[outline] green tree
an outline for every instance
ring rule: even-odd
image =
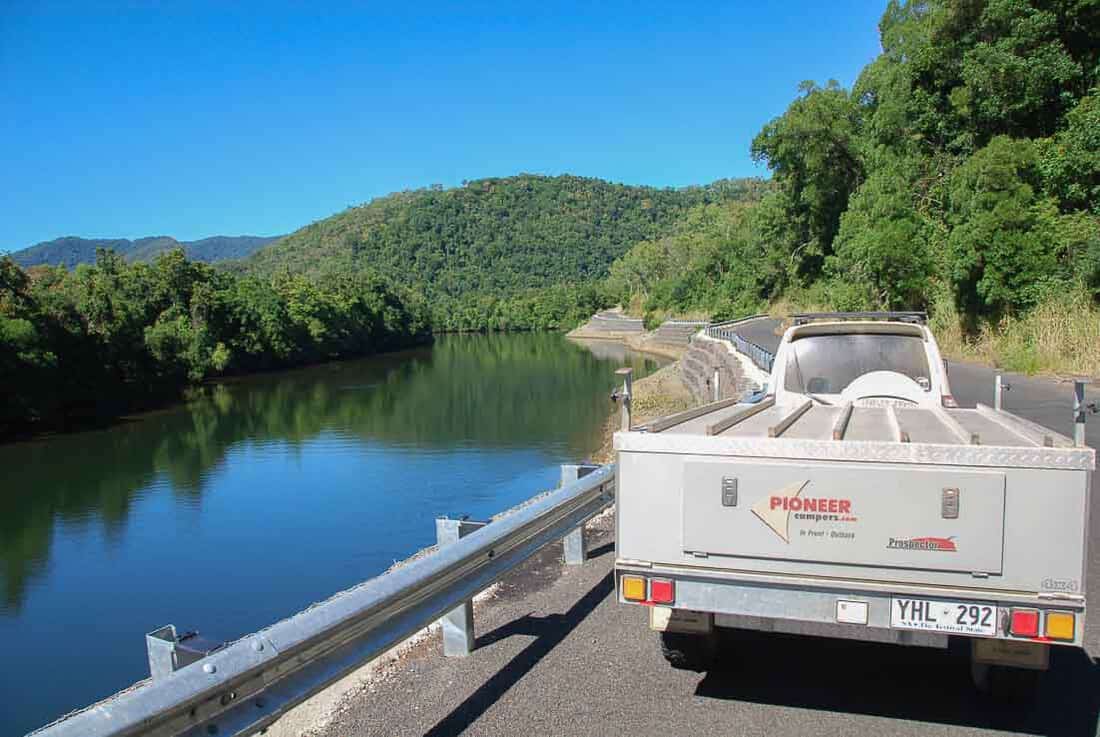
[[[82,264],[71,274],[62,268],[37,268],[33,277],[8,259],[0,259],[0,374],[4,386],[13,388],[0,401],[0,432],[65,425],[70,422],[102,419],[178,395],[183,386],[227,373],[275,367],[390,350],[424,339],[427,327],[422,313],[408,308],[399,296],[377,279],[360,276],[317,282],[300,275],[265,282],[215,271],[206,265],[189,262],[180,251],[162,253],[151,263],[128,264],[115,253],[103,250],[94,265]]]
[[[819,276],[825,258],[832,253],[832,245],[849,196],[860,184],[864,175],[859,149],[860,109],[835,81],[830,80],[824,88],[807,81],[800,86],[801,96],[795,99],[783,115],[768,123],[752,142],[751,151],[753,160],[766,163],[773,172],[783,198],[783,208],[788,216],[784,222],[789,235],[776,241],[782,257],[791,260],[791,275],[809,281]]]
[[[1063,209],[1089,209],[1100,215],[1100,91],[1095,90],[1089,95],[1082,98],[1066,116],[1065,128],[1052,137],[1041,142],[1039,165],[1047,189],[1058,198]]]
[[[1030,307],[1051,291],[1063,275],[1059,270],[1061,253],[1053,247],[1057,242],[1057,210],[1052,200],[1041,196],[1034,185],[1038,179],[1035,145],[1028,141],[1013,140],[1002,136],[993,139],[988,146],[975,153],[953,174],[950,189],[950,221],[953,227],[948,240],[951,262],[951,275],[962,303],[970,312],[998,313]]]
[[[890,309],[923,307],[932,270],[929,243],[929,226],[915,209],[913,187],[903,172],[904,162],[898,161],[893,168],[884,168],[875,172],[852,196],[848,209],[842,217],[835,255],[828,260],[828,273],[835,282],[845,285],[843,292],[855,298],[855,302],[844,307],[870,307]]]

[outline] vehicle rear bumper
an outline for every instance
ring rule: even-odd
[[[832,581],[794,577],[739,575],[729,572],[708,572],[669,566],[649,565],[619,560],[616,565],[616,592],[620,602],[653,606],[662,606],[714,615],[713,622],[719,626],[937,647],[946,646],[947,634],[892,627],[891,622],[893,599],[899,597],[966,603],[992,604],[997,608],[995,639],[1050,644],[1082,646],[1085,612],[1084,601],[1080,599],[1053,600],[1027,594],[958,588],[895,586],[888,583]],[[1056,640],[1043,637],[1015,637],[1009,633],[1010,612],[1015,608],[1037,609],[1043,614],[1053,611],[1073,613],[1076,622],[1073,639]],[[667,604],[650,600],[630,601],[624,597],[621,579],[624,574],[674,582],[675,600]]]

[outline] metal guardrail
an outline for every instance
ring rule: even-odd
[[[773,353],[762,347],[742,337],[736,330],[736,325],[756,319],[769,317],[765,315],[754,315],[747,317],[708,325],[704,331],[707,336],[714,339],[728,341],[735,347],[737,351],[745,355],[757,366],[770,373],[774,364],[775,357]]]
[[[708,328],[721,328],[730,326],[757,319],[766,318],[770,316],[766,314],[757,314],[749,316],[710,324],[709,323]]]
[[[272,724],[288,710],[442,617],[446,648],[448,629],[464,619],[466,642],[472,645],[472,610],[465,610],[471,599],[550,542],[564,538],[567,563],[584,559],[583,524],[609,505],[614,497],[615,467],[608,464],[490,523],[479,525],[464,537],[455,519],[450,541],[440,532],[441,545],[437,550],[211,653],[189,665],[160,675],[32,733],[37,737],[127,737],[134,735],[185,737],[252,735]],[[583,468],[563,466],[563,482],[581,475]]]

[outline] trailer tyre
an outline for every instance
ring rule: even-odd
[[[709,670],[716,659],[718,648],[717,631],[706,633],[659,632],[659,640],[662,653],[667,662],[674,668],[699,672]]]

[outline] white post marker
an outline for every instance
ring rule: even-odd
[[[1001,411],[1003,408],[1003,391],[1007,388],[1003,381],[1002,375],[998,374],[995,377],[995,384],[994,407],[997,411]]]
[[[1078,447],[1085,447],[1085,418],[1087,407],[1085,400],[1085,380],[1074,380],[1074,444]]]
[[[623,385],[622,392],[619,398],[621,402],[621,431],[629,431],[631,427],[632,378],[632,368],[626,367],[617,370],[615,374],[623,377]]]

